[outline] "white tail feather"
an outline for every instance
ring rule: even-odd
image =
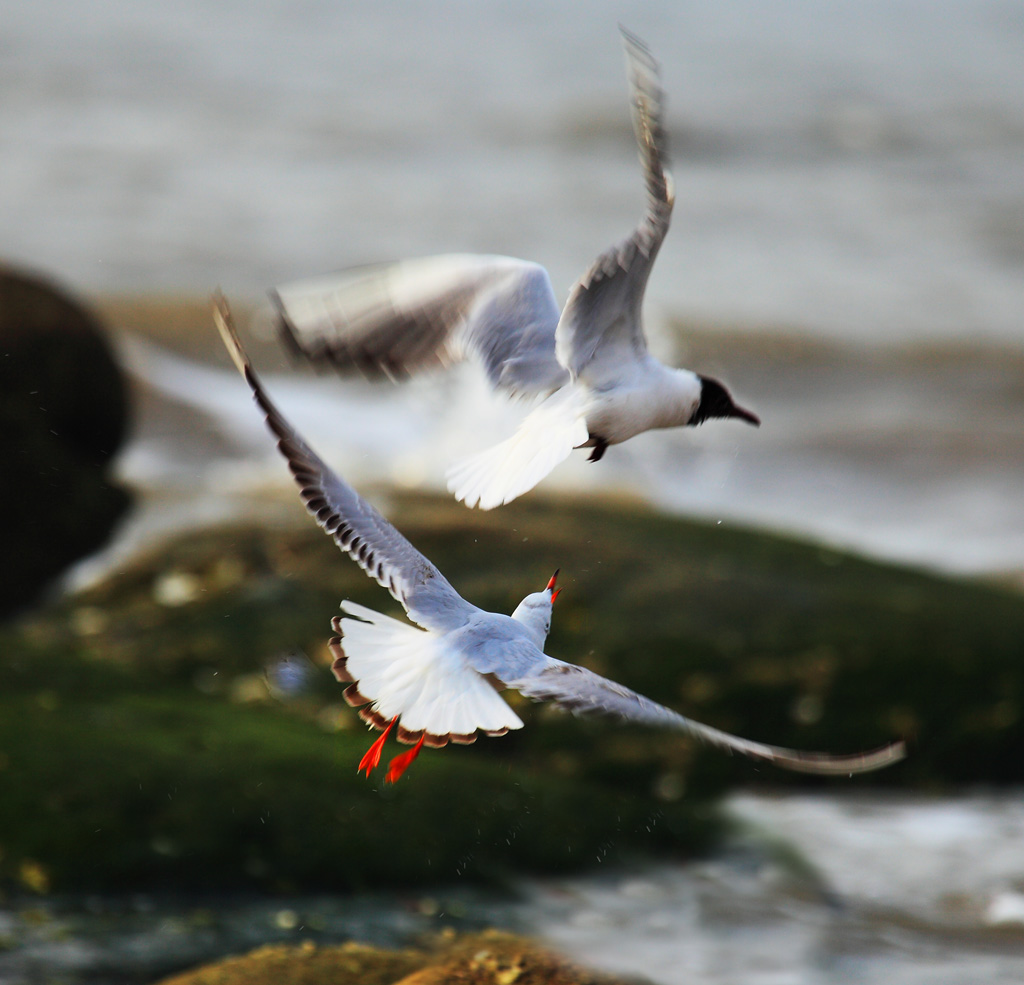
[[[445,646],[443,638],[348,601],[344,601],[341,626],[347,671],[356,681],[359,692],[372,702],[374,709],[387,720],[399,715],[400,725],[411,732],[426,731],[435,735],[471,735],[478,729],[495,732],[521,728],[523,723],[484,677],[467,664],[461,655]]]
[[[589,436],[578,393],[574,388],[566,387],[551,395],[525,418],[511,437],[497,445],[455,464],[446,474],[448,489],[468,506],[488,510],[509,502],[533,488],[559,464],[567,458],[573,449],[585,443]]]

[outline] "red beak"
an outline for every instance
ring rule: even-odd
[[[546,587],[546,590],[552,590],[551,602],[553,603],[562,589],[555,588],[556,582],[560,569],[557,569],[550,579]]]

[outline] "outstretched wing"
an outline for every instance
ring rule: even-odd
[[[288,344],[312,362],[331,365],[340,370],[401,379],[418,371],[448,365],[471,356],[481,363],[492,386],[514,396],[545,394],[565,384],[568,375],[554,356],[554,334],[560,313],[547,272],[537,264],[501,256],[445,255],[358,268],[338,275],[283,286],[270,294],[278,310],[280,328]]]
[[[671,177],[667,169],[667,139],[663,123],[663,97],[657,64],[645,44],[622,28],[631,94],[632,117],[647,194],[646,212],[632,234],[600,255],[572,289],[556,332],[556,356],[574,378],[581,375],[599,380],[604,370],[600,364],[607,364],[611,373],[622,360],[636,360],[648,351],[641,323],[641,309],[645,288],[656,256],[669,227],[674,200]]]
[[[230,310],[222,295],[214,298],[214,319],[230,355],[253,392],[255,401],[265,414],[268,426],[278,439],[278,447],[287,460],[307,509],[321,526],[368,574],[391,592],[413,620],[425,628],[442,631],[457,627],[478,610],[457,593],[434,565],[373,507],[322,461],[277,409],[264,390],[238,339]]]
[[[872,771],[899,761],[905,754],[904,743],[898,742],[875,751],[848,756],[833,756],[823,753],[798,751],[764,744],[741,738],[690,719],[637,693],[622,685],[602,677],[582,667],[545,656],[535,672],[520,679],[504,682],[534,700],[552,701],[576,713],[600,713],[618,715],[630,722],[684,731],[709,744],[796,771],[821,774],[848,774]]]

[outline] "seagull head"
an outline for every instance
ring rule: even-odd
[[[553,606],[555,600],[561,590],[555,586],[559,572],[556,570],[549,580],[544,590],[526,596],[512,614],[512,618],[524,625],[535,638],[538,646],[542,648],[550,630]]]
[[[756,426],[760,425],[760,418],[750,411],[736,405],[728,391],[719,381],[708,377],[700,376],[701,394],[699,402],[689,421],[687,426],[696,426],[711,418],[738,418]]]

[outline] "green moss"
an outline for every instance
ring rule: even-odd
[[[690,805],[665,806],[585,781],[566,783],[541,771],[460,750],[426,751],[398,786],[357,776],[355,767],[369,740],[363,730],[329,734],[309,719],[314,703],[290,711],[272,703],[235,704],[168,680],[104,662],[73,647],[64,647],[58,661],[46,651],[20,655],[5,668],[0,710],[0,849],[0,876],[31,889],[109,890],[142,885],[149,889],[259,887],[276,891],[318,888],[354,890],[471,878],[505,879],[515,871],[565,871],[599,858],[615,859],[637,851],[691,851],[707,843],[713,830],[710,810]]]
[[[904,734],[911,742],[908,762],[866,778],[809,779],[701,748],[680,736],[560,715],[510,696],[528,726],[503,738],[425,753],[395,788],[355,774],[368,740],[327,669],[329,622],[344,597],[393,613],[398,606],[310,524],[291,530],[225,529],[184,536],[96,588],[35,615],[0,635],[0,879],[38,889],[152,887],[364,888],[562,870],[637,853],[686,853],[706,846],[717,828],[710,800],[736,783],[944,786],[964,782],[1020,782],[1024,775],[1024,728],[1021,723],[1024,599],[1011,592],[880,564],[767,535],[664,518],[629,504],[568,505],[535,497],[492,514],[474,513],[444,499],[407,496],[388,507],[401,529],[477,604],[505,612],[562,568],[550,654],[585,664],[704,721],[771,743],[843,752],[873,747]],[[298,649],[310,657],[310,689],[293,701],[273,701],[261,683],[267,663]]]

